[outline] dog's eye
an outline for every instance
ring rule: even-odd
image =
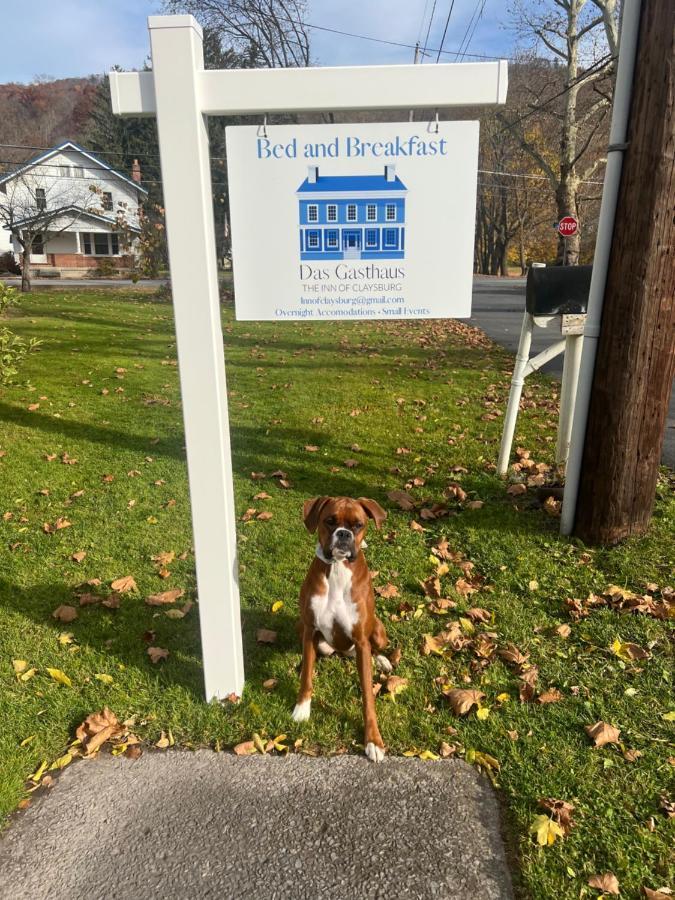
[[[336,519],[333,517],[329,517],[325,520],[325,524],[331,527],[333,527],[336,523]]]
[[[362,524],[357,522],[352,525],[352,532],[356,532],[362,529],[363,525]]]

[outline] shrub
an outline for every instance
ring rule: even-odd
[[[114,276],[117,271],[115,263],[112,259],[104,257],[98,260],[96,272],[96,277],[106,278]]]
[[[11,383],[25,357],[40,345],[41,341],[33,339],[27,342],[15,334],[5,326],[0,326],[0,386]],[[20,295],[16,289],[0,283],[0,316],[10,307],[18,305]]]
[[[10,251],[4,253],[0,254],[0,273],[8,272],[15,275],[21,275],[21,269],[16,260],[14,254]]]

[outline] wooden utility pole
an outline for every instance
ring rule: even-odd
[[[629,122],[628,143],[623,164],[588,419],[574,533],[588,543],[612,544],[647,529],[652,511],[671,386],[675,369],[675,5],[671,0],[642,0],[640,27]]]

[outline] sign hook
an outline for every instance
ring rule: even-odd
[[[267,129],[267,124],[268,116],[265,112],[262,125],[259,126],[258,131],[258,135],[264,138],[268,138]]]

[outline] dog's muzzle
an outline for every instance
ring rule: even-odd
[[[339,527],[334,532],[331,539],[331,553],[334,559],[347,558],[351,560],[355,559],[356,555],[355,548],[355,539],[351,530],[343,527]]]

